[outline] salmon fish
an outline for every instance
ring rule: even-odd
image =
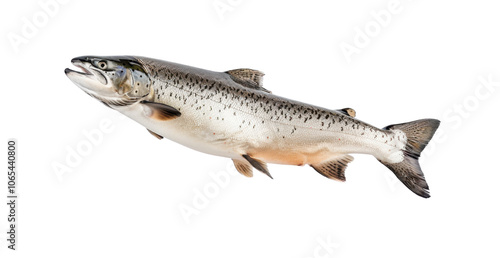
[[[198,151],[232,159],[237,170],[246,177],[253,177],[253,168],[271,177],[266,163],[293,165],[308,165],[325,177],[345,182],[345,168],[354,159],[350,154],[370,154],[393,172],[400,181],[418,196],[430,198],[429,188],[417,160],[441,123],[434,119],[424,119],[411,122],[390,125],[380,129],[355,118],[355,111],[350,108],[331,110],[274,95],[262,86],[263,72],[250,69],[237,69],[224,72],[216,72],[165,61],[135,56],[83,56],[72,59],[72,63],[82,71],[66,69],[65,74],[83,91],[109,107],[120,112],[144,126],[154,136],[159,139],[166,138]]]

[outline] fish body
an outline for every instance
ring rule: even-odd
[[[411,190],[422,197],[429,197],[427,184],[418,164],[418,156],[430,139],[439,125],[439,120],[425,119],[380,129],[355,118],[355,111],[349,108],[331,110],[274,95],[262,86],[263,73],[250,69],[239,69],[222,72],[216,72],[160,60],[142,57],[95,57],[87,56],[73,59],[73,63],[85,72],[78,72],[67,69],[66,73],[71,80],[90,95],[141,124],[158,139],[167,138],[198,151],[232,159],[238,171],[246,176],[252,176],[254,168],[270,176],[266,163],[293,165],[309,165],[325,177],[345,181],[344,172],[347,164],[353,160],[352,152],[372,155],[394,172],[399,179]]]

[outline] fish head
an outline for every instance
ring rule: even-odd
[[[71,59],[73,65],[81,69],[81,71],[77,71],[67,68],[65,72],[69,79],[84,91],[90,95],[100,100],[106,104],[112,104],[116,102],[122,103],[124,102],[129,103],[139,101],[147,97],[152,92],[151,88],[151,80],[148,74],[136,58],[128,56],[98,57],[96,56],[84,56]]]

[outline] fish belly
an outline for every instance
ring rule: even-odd
[[[270,163],[293,165],[317,164],[340,155],[351,153],[363,153],[377,156],[383,156],[381,150],[385,148],[390,152],[396,150],[376,141],[370,140],[371,135],[360,136],[350,132],[323,131],[304,125],[276,122],[243,112],[230,109],[224,110],[224,105],[219,106],[212,103],[211,110],[200,112],[188,108],[181,110],[182,114],[179,118],[167,121],[157,121],[145,116],[140,104],[136,104],[117,110],[141,124],[150,130],[166,138],[193,149],[205,153],[235,159],[240,159],[242,155],[247,154],[257,159]]]

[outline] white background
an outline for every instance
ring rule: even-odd
[[[393,10],[389,1],[252,1],[248,0],[158,1],[69,1],[47,11],[36,1],[4,1],[1,10],[1,118],[2,160],[7,160],[6,140],[13,137],[18,139],[19,202],[18,213],[18,252],[7,250],[6,161],[1,177],[0,257],[357,257],[499,257],[500,229],[498,147],[500,72],[499,4],[495,1],[395,1],[396,11],[381,25],[372,14]],[[347,182],[341,183],[326,179],[309,167],[269,165],[274,181],[259,173],[250,179],[234,174],[229,160],[200,153],[166,140],[159,141],[133,120],[125,119],[79,90],[63,73],[72,58],[80,55],[142,55],[218,71],[248,67],[266,72],[264,85],[275,94],[329,108],[354,107],[359,119],[380,127],[427,117],[440,119],[442,123],[437,135],[421,157],[421,165],[431,189],[431,199],[423,199],[410,192],[381,164],[372,157],[357,154],[346,172]],[[65,164],[70,151],[89,143],[84,132],[97,132],[100,123],[110,123],[111,130],[99,132],[102,136],[69,172],[56,173],[55,164]],[[359,48],[348,63],[342,49],[346,44]],[[355,41],[367,27],[370,35],[364,45]],[[35,32],[23,35],[23,29],[38,18]],[[196,209],[196,215],[181,213],[181,207]],[[213,3],[231,8],[222,13]],[[225,182],[221,184],[210,175],[215,173]],[[490,90],[480,83],[490,79]]]

